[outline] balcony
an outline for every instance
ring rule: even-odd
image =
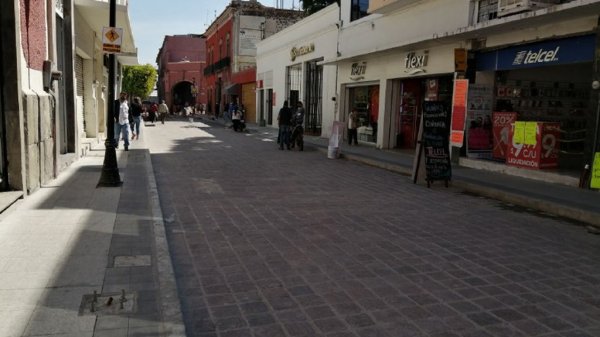
[[[369,4],[368,13],[371,14],[376,13],[381,14],[385,14],[397,10],[415,3],[421,0],[370,0]]]
[[[230,57],[226,57],[222,59],[211,65],[205,67],[204,70],[204,75],[207,76],[214,73],[218,72],[225,68],[226,68],[230,65],[231,61]]]

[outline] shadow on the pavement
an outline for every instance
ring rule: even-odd
[[[153,223],[149,204],[147,174],[144,162],[135,158],[147,156],[147,150],[130,150],[128,156],[128,166],[119,170],[125,184],[118,188],[96,188],[102,167],[95,158],[95,164],[72,167],[67,178],[59,178],[29,197],[3,221],[2,227],[13,226],[15,231],[23,232],[22,241],[13,246],[14,252],[5,267],[0,269],[0,314],[0,335],[5,336],[37,335],[92,336],[94,330],[112,329],[113,335],[159,336],[159,322],[155,265],[114,266],[114,257],[153,256]],[[137,299],[134,312],[113,316],[86,314],[80,316],[80,307],[84,295],[91,295],[95,291],[99,294],[115,294],[114,306],[119,306],[118,297],[123,289],[128,295],[134,292]],[[11,224],[12,220],[20,223]]]

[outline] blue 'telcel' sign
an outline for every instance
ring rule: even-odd
[[[550,65],[559,65],[586,62],[590,62],[594,59],[596,35],[586,35],[577,37],[567,38],[522,45],[506,48],[491,52],[483,53],[477,55],[477,70],[504,70],[528,68]]]

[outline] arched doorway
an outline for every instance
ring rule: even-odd
[[[174,85],[171,92],[172,98],[172,106],[170,111],[175,112],[181,111],[184,106],[196,106],[196,97],[193,83],[188,81],[183,81]]]

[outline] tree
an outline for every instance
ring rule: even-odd
[[[339,0],[301,0],[303,10],[309,15],[310,15],[336,2],[338,2],[338,7],[339,5]]]
[[[145,99],[151,94],[157,79],[157,71],[151,64],[145,64],[147,65],[125,66],[123,69],[123,91],[127,92],[131,96],[136,96]]]

